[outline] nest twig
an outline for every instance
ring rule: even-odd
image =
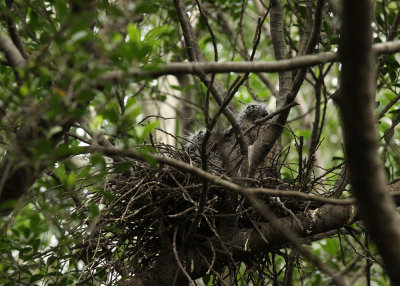
[[[175,230],[179,227],[178,242],[185,241],[194,245],[207,241],[212,237],[218,235],[216,228],[222,220],[230,219],[240,228],[254,229],[263,219],[250,203],[237,194],[233,195],[219,186],[211,184],[201,221],[195,233],[188,231],[192,224],[198,208],[198,204],[201,192],[202,180],[186,172],[181,171],[166,165],[159,165],[155,168],[144,162],[134,162],[131,169],[108,179],[104,190],[112,195],[112,200],[107,199],[99,193],[94,200],[105,205],[100,219],[97,220],[95,229],[85,243],[86,247],[85,252],[87,257],[103,255],[104,259],[97,259],[97,264],[92,266],[94,270],[100,261],[112,264],[111,268],[119,275],[131,275],[143,269],[151,268],[165,246],[161,241],[170,241]],[[279,160],[272,160],[273,164],[259,169],[256,178],[229,178],[239,184],[256,187],[279,188],[282,184],[286,189],[296,185],[291,181],[283,182],[278,176],[274,176],[274,170],[279,169]],[[295,216],[298,212],[303,211],[305,207],[290,200],[282,201],[259,195],[258,197],[266,202],[270,208],[278,217]],[[199,166],[201,161],[199,157],[168,145],[156,145],[160,154],[191,164]],[[222,168],[210,168],[210,172],[220,176],[226,176],[227,172]],[[107,256],[113,258],[111,263]],[[228,208],[227,200],[231,201]],[[255,260],[264,258],[254,257]]]

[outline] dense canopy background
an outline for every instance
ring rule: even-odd
[[[86,0],[7,0],[0,3],[0,214],[0,285],[390,285],[400,284],[400,221],[396,207],[400,197],[400,140],[397,126],[400,121],[399,35],[400,7],[399,1],[273,0],[165,0]]]

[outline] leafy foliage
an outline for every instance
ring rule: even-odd
[[[5,54],[0,54],[0,142],[1,160],[15,166],[6,173],[28,165],[28,172],[19,178],[21,186],[26,183],[31,187],[21,200],[11,198],[0,203],[0,211],[14,208],[10,215],[1,217],[0,258],[0,285],[109,285],[128,280],[132,274],[125,269],[140,269],[140,263],[128,248],[124,236],[123,228],[113,225],[103,233],[95,229],[106,216],[105,208],[117,200],[116,195],[106,186],[113,180],[136,168],[136,163],[121,156],[113,156],[100,152],[89,152],[88,146],[114,146],[126,150],[138,150],[153,171],[159,165],[151,155],[161,151],[154,148],[154,142],[163,140],[181,151],[185,143],[185,134],[204,126],[208,87],[202,82],[191,77],[187,84],[169,79],[135,77],[133,71],[154,71],[163,63],[186,61],[187,56],[178,17],[171,1],[112,1],[17,0],[0,3],[2,33],[7,34],[16,46],[19,39],[26,64],[23,68],[14,68]],[[282,137],[280,178],[294,190],[326,195],[334,191],[345,156],[342,146],[341,124],[336,107],[330,97],[337,90],[340,70],[338,63],[311,66],[297,97],[300,107],[292,109]],[[206,61],[213,61],[217,50],[219,61],[247,61],[252,50],[258,18],[270,8],[261,1],[220,0],[216,1],[200,1],[206,10],[207,19],[201,17],[194,2],[185,2],[198,38],[199,47]],[[380,285],[389,284],[376,250],[360,222],[326,233],[321,237],[310,238],[312,252],[336,271],[347,270],[346,275],[357,285],[363,285],[368,280]],[[257,266],[234,260],[232,269],[225,268],[222,274],[235,278],[226,282],[234,285],[265,284],[284,285],[290,263],[294,265],[290,274],[294,285],[319,285],[330,282],[331,277],[316,270],[316,266],[300,256],[289,243],[279,249],[266,249]],[[376,96],[380,150],[388,181],[396,180],[400,174],[399,130],[399,58],[395,53],[384,60],[379,73]],[[307,5],[314,1],[284,1],[283,19],[285,40],[291,55],[297,54],[310,25],[307,13],[316,9]],[[255,100],[266,102],[270,110],[274,110],[277,97],[278,74],[252,74],[233,97],[232,106],[237,108]],[[399,9],[397,1],[375,1],[374,43],[386,42]],[[340,19],[329,4],[325,3],[320,39],[313,53],[337,51]],[[254,60],[274,61],[270,20],[268,16],[261,27],[261,38]],[[220,285],[225,278],[209,270],[205,275],[197,280],[198,285]],[[228,73],[216,76],[226,89],[235,81],[237,74]],[[115,244],[115,248],[101,249],[95,246],[102,238],[93,237],[94,233]],[[230,127],[227,119],[221,116],[215,128],[224,131]],[[209,103],[209,113],[213,116],[220,108],[212,99]],[[167,105],[172,106],[178,119],[167,117]],[[148,225],[140,234],[153,233],[152,225]],[[349,185],[341,197],[351,195]],[[177,102],[177,93],[188,96]],[[173,127],[166,130],[166,122],[173,121]],[[114,262],[120,269],[109,270]],[[110,81],[110,74],[121,73]],[[210,34],[207,25],[212,28],[215,38]],[[186,109],[191,110],[187,119]]]

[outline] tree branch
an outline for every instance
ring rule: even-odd
[[[6,20],[9,33],[13,42],[20,52],[22,56],[27,60],[29,56],[26,52],[23,45],[14,22],[13,23],[12,16],[10,15],[6,15]],[[9,13],[11,14],[14,8],[15,4],[13,0],[6,0],[6,5]]]
[[[182,0],[174,0],[174,3],[182,29],[185,40],[185,44],[190,46],[188,53],[189,60],[196,62],[197,65],[199,61],[205,60],[196,41],[195,40],[194,33],[186,13],[186,9]],[[229,105],[223,110],[223,113],[226,117],[230,123],[237,139],[239,143],[241,154],[246,157],[248,152],[248,145],[241,130],[240,126],[236,118],[234,113],[234,109]],[[198,75],[203,83],[210,89],[211,93],[219,106],[223,106],[225,92],[222,91],[221,85],[218,81],[214,80],[204,72],[200,72]]]
[[[118,156],[130,158],[146,162],[146,158],[150,157],[151,158],[159,163],[168,165],[179,170],[183,170],[200,178],[208,180],[211,183],[221,186],[226,189],[241,194],[261,194],[268,195],[272,197],[290,197],[305,200],[337,205],[350,205],[355,204],[355,199],[336,199],[288,190],[284,190],[263,188],[246,188],[205,171],[200,168],[196,167],[175,159],[149,153],[144,156],[141,152],[134,150],[126,150],[113,147],[91,146],[90,147],[82,148],[82,154],[98,152],[108,156]],[[389,186],[387,191],[391,191],[397,198],[400,194],[399,190],[400,182],[397,184]]]
[[[22,68],[26,65],[26,61],[12,41],[8,36],[4,34],[2,30],[0,30],[0,47],[1,49],[4,53],[8,61],[14,69],[15,68]]]
[[[253,177],[258,167],[263,161],[280,137],[289,115],[290,110],[286,110],[279,114],[268,126],[264,127],[263,133],[252,146],[252,154],[249,160],[250,164],[250,170],[249,175]],[[291,104],[294,100],[306,75],[307,68],[304,67],[299,69],[293,81],[291,81],[291,74],[288,72],[280,72],[279,75],[280,87],[277,107],[281,108],[285,105]],[[284,47],[279,47],[279,45],[283,45],[281,37],[283,37],[283,30],[282,15],[281,16],[282,4],[280,1],[273,1],[271,4],[271,34],[274,35],[274,25],[276,25],[277,32],[278,31],[282,30],[282,35],[277,33],[275,43],[272,36],[276,57],[283,56]],[[314,24],[304,52],[307,53],[311,53],[315,46],[320,33],[322,18],[322,12],[324,0],[320,0],[316,3]],[[275,17],[273,17],[272,7],[276,6]],[[273,25],[274,21],[278,22]],[[282,28],[278,27],[282,24]]]
[[[374,81],[374,70],[372,62],[372,36],[370,15],[372,14],[370,1],[353,0],[343,2],[343,21],[341,43],[339,47],[340,59],[342,63],[342,96],[340,105],[343,119],[343,124],[346,154],[348,159],[350,179],[356,197],[360,206],[360,211],[371,236],[374,240],[382,257],[392,283],[396,285],[400,285],[400,247],[400,220],[396,211],[394,203],[389,193],[385,191],[385,176],[379,160],[377,151],[378,147],[375,126],[375,116],[373,108],[375,94]]]
[[[228,73],[232,72],[239,73],[245,73],[250,72],[255,73],[259,72],[270,73],[293,70],[304,67],[308,67],[338,61],[338,54],[333,52],[328,52],[311,55],[305,55],[290,59],[279,60],[272,62],[261,61],[243,62],[235,62],[231,61],[225,62],[193,62],[169,63],[164,65],[160,65],[156,67],[144,67],[137,69],[131,69],[127,72],[118,70],[108,72],[100,76],[100,80],[115,81],[122,81],[126,80],[127,76],[134,80],[139,80],[145,78],[155,78],[166,75],[175,75],[186,74],[201,75],[209,73]],[[392,54],[400,51],[400,39],[395,41],[373,44],[373,54]]]

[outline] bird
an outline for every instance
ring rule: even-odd
[[[222,168],[228,165],[232,168],[239,163],[241,156],[239,145],[236,141],[235,135],[232,126],[221,133],[214,131],[212,132],[207,145],[207,150],[209,153],[209,160],[212,165]],[[263,102],[252,102],[243,106],[237,116],[237,120],[243,133],[255,124],[256,120],[263,118],[269,115],[266,106]],[[186,137],[186,143],[184,146],[186,150],[191,157],[198,157],[200,154],[200,149],[206,130],[202,128],[193,133],[189,133]],[[244,137],[250,147],[257,139],[262,129],[260,128],[264,123],[259,126],[250,130],[244,134]],[[268,165],[274,155],[272,151],[271,151],[265,163],[260,167],[264,167]]]
[[[248,104],[243,107],[239,113],[238,117],[238,121],[240,125],[242,131],[245,132],[246,130],[254,125],[256,120],[263,118],[269,115],[265,104],[261,102],[253,102]],[[244,135],[249,145],[252,145],[258,137],[259,128],[253,128],[252,130]]]

